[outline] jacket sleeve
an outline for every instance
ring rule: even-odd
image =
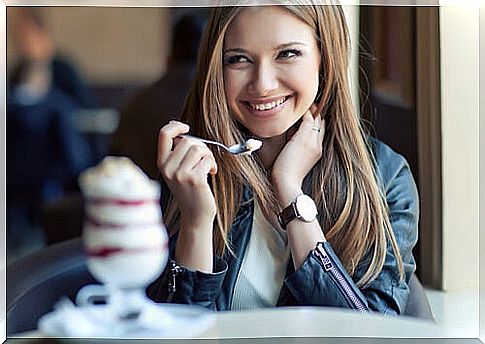
[[[221,289],[224,278],[227,271],[227,264],[221,257],[214,256],[214,273],[205,273],[178,266],[173,258],[169,258],[169,263],[160,277],[148,287],[147,292],[148,296],[153,300],[157,302],[166,302],[186,304],[193,304],[216,310],[215,300]]]
[[[363,311],[375,311],[387,314],[402,314],[406,307],[409,294],[408,282],[415,269],[415,262],[412,254],[412,250],[417,240],[417,223],[419,215],[417,190],[408,165],[404,158],[394,152],[388,147],[380,143],[377,148],[376,156],[378,171],[379,181],[386,195],[391,224],[403,259],[405,276],[404,280],[400,280],[396,257],[392,249],[388,243],[384,265],[379,275],[369,284],[360,290],[355,283],[365,272],[368,266],[368,259],[363,259],[352,278],[348,274],[328,242],[320,243],[308,256],[304,262],[294,273],[287,277],[284,283],[292,295],[296,304],[305,305],[319,305],[341,307],[356,309]]]
[[[175,258],[175,252],[176,242],[178,235],[178,231],[170,238],[169,245],[169,256],[168,263],[163,272],[154,282],[149,285],[146,291],[148,296],[153,300],[157,302],[166,302],[188,304],[193,304],[216,310],[215,300],[220,292],[228,267],[226,262],[221,257],[215,256],[213,261],[214,273],[205,273],[193,270],[177,265]],[[161,204],[163,210],[168,202],[168,187],[162,182],[161,189],[162,191]]]

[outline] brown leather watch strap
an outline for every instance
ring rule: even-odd
[[[297,218],[297,215],[296,202],[292,202],[291,204],[284,209],[279,213],[278,218],[280,224],[283,229],[286,229],[288,223],[292,221],[293,219]]]

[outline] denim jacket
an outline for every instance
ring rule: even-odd
[[[368,266],[363,258],[351,278],[328,242],[319,243],[308,255],[302,265],[295,272],[291,258],[276,306],[304,305],[311,306],[327,306],[349,308],[361,311],[375,311],[387,314],[402,314],[406,306],[409,293],[408,282],[415,269],[415,262],[412,254],[412,250],[417,241],[418,205],[417,189],[408,165],[404,158],[383,143],[374,139],[370,139],[377,166],[378,183],[387,199],[391,224],[404,262],[405,280],[400,279],[396,258],[389,243],[388,245],[384,265],[379,275],[369,285],[359,289],[355,283],[365,272]],[[254,208],[250,190],[246,187],[243,194],[243,201],[236,216],[229,234],[235,256],[227,250],[223,257],[214,256],[214,271],[210,274],[191,270],[178,266],[172,258],[162,275],[147,288],[148,295],[157,302],[171,302],[200,305],[215,310],[230,310],[235,284],[245,251],[248,245],[252,226]],[[170,239],[170,257],[174,257],[177,234]]]

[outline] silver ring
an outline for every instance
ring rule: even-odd
[[[313,128],[312,126],[312,130],[318,132],[319,132],[322,130],[318,127],[314,126]]]

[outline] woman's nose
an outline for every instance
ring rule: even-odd
[[[277,89],[279,84],[278,79],[277,69],[272,66],[270,62],[265,61],[261,61],[255,65],[252,75],[252,79],[250,83],[248,88],[248,92],[260,96],[270,95],[272,91]]]

